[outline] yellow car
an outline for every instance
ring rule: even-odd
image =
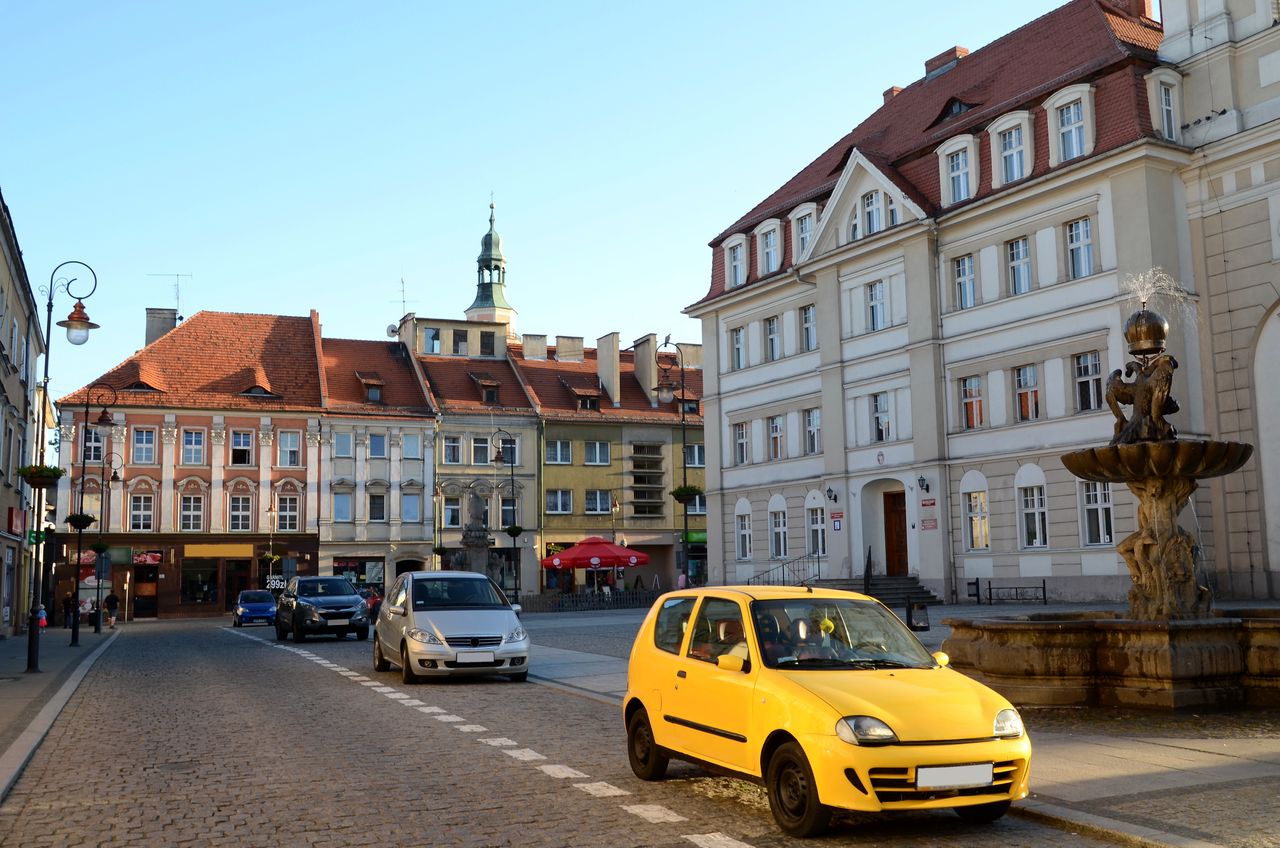
[[[729,586],[701,588],[664,594],[649,611],[633,645],[623,709],[631,768],[641,780],[661,780],[671,757],[703,764],[764,784],[776,823],[789,835],[806,837],[826,830],[833,808],[864,811],[952,808],[966,822],[990,822],[1005,814],[1011,802],[1027,796],[1031,747],[1019,713],[1001,695],[950,668],[944,653],[930,654],[889,609],[870,597],[850,592],[799,587]]]

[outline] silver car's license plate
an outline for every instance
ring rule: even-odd
[[[334,626],[344,626],[349,623],[349,619],[331,619],[327,621],[327,625]]]
[[[492,663],[494,660],[494,652],[470,651],[459,651],[457,654],[457,663]]]
[[[917,767],[916,783],[917,789],[946,789],[985,786],[990,786],[993,781],[993,765],[989,763],[942,767]]]

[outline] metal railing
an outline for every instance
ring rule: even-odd
[[[823,558],[816,555],[809,554],[784,561],[766,572],[747,579],[745,583],[749,585],[806,585],[821,578],[821,563]]]
[[[515,602],[521,605],[523,612],[561,612],[640,608],[649,608],[663,592],[656,590],[624,590],[606,592],[596,591],[568,593],[521,594]]]

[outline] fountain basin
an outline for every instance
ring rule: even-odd
[[[1075,451],[1060,456],[1064,466],[1075,476],[1095,482],[1124,483],[1152,478],[1180,477],[1194,479],[1205,479],[1230,473],[1245,465],[1252,453],[1252,444],[1207,440],[1174,440],[1117,444]]]

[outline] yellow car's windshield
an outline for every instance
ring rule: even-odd
[[[814,597],[751,602],[751,615],[766,666],[774,668],[829,669],[925,668],[937,665],[930,654],[894,614],[878,603],[855,599]]]

